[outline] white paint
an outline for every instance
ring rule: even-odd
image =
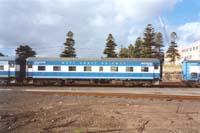
[[[154,66],[144,66],[147,67],[149,68],[149,71],[147,72],[142,72],[141,69],[143,67],[139,66],[128,66],[129,67],[133,67],[134,71],[130,73],[160,73],[160,68],[156,70],[155,71]],[[54,72],[53,69],[53,65],[42,65],[45,66],[46,70],[42,72]],[[121,73],[127,73],[126,70],[126,68],[127,66],[118,66],[118,72]],[[33,67],[31,68],[26,69],[29,71],[27,72],[38,72],[38,65],[33,65]],[[86,65],[82,66],[76,66],[76,72],[84,72],[84,66],[88,66]],[[99,69],[100,66],[91,66],[92,68],[91,67],[92,71],[90,72],[100,72]],[[61,66],[61,72],[69,72],[69,66]],[[103,72],[111,72],[111,66],[103,66]],[[54,71],[57,72],[59,71]],[[72,66],[74,66],[73,64]]]
[[[99,72],[99,68],[101,67],[98,66],[93,66],[92,68],[92,72]]]
[[[119,66],[118,68],[118,72],[123,72],[121,73],[126,72],[126,67],[124,66]]]
[[[84,66],[76,66],[76,72],[84,72]]]
[[[189,72],[191,73],[195,72],[193,73],[199,73],[200,71],[200,67],[198,66],[190,66],[189,68]]]

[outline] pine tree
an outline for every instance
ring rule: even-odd
[[[140,58],[145,56],[144,51],[144,47],[145,49],[143,41],[141,38],[142,37],[138,37],[136,40],[134,50],[134,54],[135,58]]]
[[[154,29],[151,24],[148,24],[144,32],[144,49],[143,53],[144,52],[143,54],[145,58],[149,58],[153,57],[154,53],[155,54],[153,50],[152,51],[152,47],[155,47],[155,41],[154,43],[155,34]]]
[[[156,32],[155,41],[154,54],[155,52],[154,57],[154,58],[158,58],[163,64],[164,60],[164,50],[162,48],[164,47],[163,42],[163,38],[162,33],[158,32],[157,34]]]
[[[0,53],[0,56],[4,56],[4,54]]]
[[[64,43],[65,47],[64,51],[60,54],[60,57],[76,57],[75,47],[74,49],[75,42],[73,38],[73,32],[69,31],[67,34],[66,42]]]
[[[177,34],[174,32],[172,32],[171,35],[171,44],[166,53],[167,53],[167,58],[170,58],[170,63],[171,61],[174,65],[177,58],[178,60],[180,58],[180,54],[179,54],[177,49],[178,47],[177,42],[176,44]]]
[[[24,59],[28,58],[29,57],[35,57],[36,56],[36,52],[33,50],[32,49],[30,46],[26,45],[21,45],[15,50],[16,52],[16,54],[19,58]]]
[[[115,52],[115,48],[117,45],[115,42],[114,38],[113,38],[112,34],[109,34],[107,39],[106,42],[106,48],[105,48],[103,53],[108,57],[106,58],[116,58],[117,57],[117,53]]]
[[[135,52],[134,54],[135,50],[135,49],[133,45],[131,43],[128,47],[128,57],[130,58],[134,58],[135,56]]]
[[[119,57],[122,58],[128,58],[129,56],[129,52],[128,54],[129,50],[126,48],[121,48],[119,53]]]

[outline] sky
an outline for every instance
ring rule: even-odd
[[[8,56],[15,56],[15,49],[21,45],[28,45],[37,52],[37,56],[50,57],[58,57],[63,50],[67,32],[71,30],[74,34],[75,45],[77,56],[81,58],[96,58],[105,56],[103,52],[108,34],[111,33],[115,39],[117,45],[116,52],[122,47],[126,47],[130,44],[134,44],[137,37],[143,37],[144,30],[147,24],[152,24],[156,32],[161,32],[164,37],[165,50],[169,45],[170,35],[171,32],[176,32],[178,36],[177,44],[181,47],[200,40],[200,0],[0,0],[0,52]]]

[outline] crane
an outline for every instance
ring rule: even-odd
[[[168,33],[166,27],[166,26],[163,21],[161,17],[162,16],[159,16],[159,20],[161,27],[163,30],[166,41],[166,42],[169,47],[169,38]]]

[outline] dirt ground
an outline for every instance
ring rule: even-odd
[[[138,99],[118,98],[106,97],[84,96],[56,95],[51,95],[33,94],[29,92],[0,91],[0,133],[4,133],[8,132],[15,133],[62,133],[200,133],[200,101],[194,101],[166,99],[161,100],[155,99]]]

